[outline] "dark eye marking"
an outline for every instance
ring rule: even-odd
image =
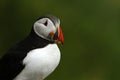
[[[45,23],[43,23],[46,27],[48,25],[48,21],[46,19]]]

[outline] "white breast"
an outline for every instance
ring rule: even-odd
[[[42,80],[46,77],[52,72],[53,72],[55,68],[56,68],[59,63],[60,59],[60,52],[56,44],[49,44],[49,45],[43,48],[33,50],[29,52],[23,61],[23,62],[25,65],[25,67],[22,71],[14,80]]]

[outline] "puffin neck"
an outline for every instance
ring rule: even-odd
[[[32,28],[31,32],[28,37],[31,42],[32,43],[34,47],[39,48],[47,46],[49,44],[53,44],[55,42],[44,39],[36,34]]]

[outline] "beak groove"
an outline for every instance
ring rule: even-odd
[[[57,40],[58,38],[58,33],[59,35],[58,30],[59,29],[57,29],[53,37],[53,40]]]
[[[59,30],[58,41],[62,43],[63,45],[64,41],[64,38],[63,33],[61,28],[59,26]]]
[[[54,43],[62,43],[63,45],[64,41],[64,38],[63,33],[61,28],[60,27],[56,30],[55,34],[54,32],[50,32],[50,34],[48,35],[50,35],[52,40],[56,42]]]

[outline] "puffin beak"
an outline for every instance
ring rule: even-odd
[[[64,41],[64,38],[62,30],[59,26],[54,34],[54,32],[50,32],[49,36],[50,34],[51,36],[55,42],[56,43],[62,43],[63,45]]]
[[[58,27],[58,28],[53,38],[57,44],[58,43],[62,43],[63,45],[64,41],[64,38],[63,33],[61,27]],[[57,37],[56,38],[56,36],[57,36]],[[54,38],[55,38],[56,39],[54,39]]]

